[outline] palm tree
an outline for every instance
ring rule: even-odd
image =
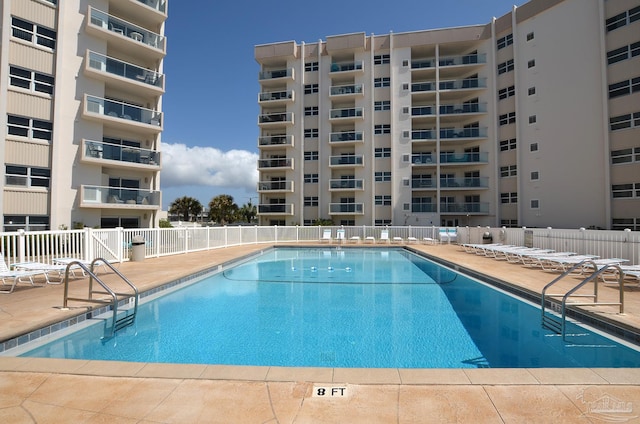
[[[209,219],[220,224],[225,224],[233,221],[238,211],[238,206],[234,202],[232,196],[224,194],[214,197],[209,204]]]
[[[251,201],[249,201],[249,202],[241,207],[238,213],[241,219],[245,219],[247,223],[251,223],[253,221],[257,214],[257,210],[256,206],[251,203]]]
[[[175,200],[170,204],[169,211],[171,214],[175,214],[181,216],[183,221],[191,221],[191,216],[196,217],[202,212],[203,208],[202,204],[196,199],[188,196],[184,196]]]

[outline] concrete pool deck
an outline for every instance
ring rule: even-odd
[[[212,366],[7,357],[0,355],[0,421],[9,423],[196,423],[330,423],[505,422],[640,422],[640,369],[357,369]],[[7,340],[64,319],[82,310],[61,311],[62,287],[56,284],[38,288],[20,284],[14,293],[0,296],[0,340]],[[269,247],[265,244],[244,246],[123,263],[117,268],[143,291]],[[539,293],[542,287],[558,275],[465,253],[455,245],[410,245],[409,247]],[[640,328],[640,291],[628,287],[625,291],[625,315],[618,315],[614,307],[603,307],[598,313],[629,328]],[[616,299],[617,290],[605,286],[600,292],[604,299]],[[71,282],[72,291],[86,290],[85,278]]]

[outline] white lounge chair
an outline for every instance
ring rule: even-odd
[[[8,285],[7,280],[12,281],[10,289],[0,289],[0,293],[7,294],[12,293],[19,282],[24,282],[29,283],[33,286],[34,285],[33,276],[45,276],[45,272],[36,271],[10,270],[4,259],[4,255],[0,253],[0,278],[3,286]]]
[[[404,241],[403,237],[395,236],[392,238],[392,242],[395,243],[403,243]]]
[[[345,240],[345,230],[343,229],[338,229],[336,232],[336,238],[340,244],[341,243]]]
[[[331,229],[324,229],[323,232],[322,236],[321,241],[330,243],[333,241]]]
[[[361,239],[359,236],[351,236],[348,241],[354,243],[360,243]]]
[[[390,242],[389,235],[389,231],[387,230],[381,230],[381,232],[379,242],[382,243],[388,243]]]
[[[410,236],[408,237],[407,238],[407,243],[411,244],[414,243],[418,243],[418,239],[416,237]]]
[[[84,265],[88,268],[92,267],[91,266],[91,261],[87,261],[76,258],[68,257],[59,258],[53,259],[54,264],[67,266],[71,263],[76,262],[80,263]],[[106,273],[107,269],[105,262],[101,261],[96,261],[94,265],[94,273],[97,274],[97,269],[100,268]],[[83,274],[84,276],[84,270],[82,270]]]
[[[375,237],[373,236],[366,236],[364,242],[367,243],[375,243],[376,241]]]
[[[63,282],[64,274],[66,270],[66,265],[53,265],[45,263],[37,262],[25,262],[21,263],[14,263],[13,265],[14,269],[18,270],[29,271],[38,271],[45,276],[46,282],[48,284],[60,284]],[[50,273],[58,279],[58,281],[52,281]],[[71,269],[71,274],[75,277],[74,269]]]

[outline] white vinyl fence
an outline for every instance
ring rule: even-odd
[[[140,236],[144,239],[145,258],[157,257],[195,252],[245,244],[315,242],[321,241],[324,230],[330,229],[335,240],[337,229],[344,229],[346,240],[358,236],[363,242],[367,236],[380,240],[381,230],[388,230],[390,239],[414,237],[420,242],[425,238],[437,239],[440,227],[394,226],[385,227],[377,226],[330,227],[322,226],[228,226],[224,227],[194,227],[139,229],[92,229],[28,232],[22,231],[0,233],[2,237],[1,251],[7,265],[29,261],[51,263],[57,258],[68,257],[89,260],[99,257],[114,262],[129,261],[133,237]],[[457,243],[480,243],[495,242],[598,255],[604,258],[626,258],[629,264],[640,264],[640,232],[588,230],[467,227],[457,227]]]

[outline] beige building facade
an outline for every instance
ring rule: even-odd
[[[332,36],[315,43],[282,42],[255,46],[255,57],[260,66],[259,83],[259,220],[262,225],[310,225],[320,219],[343,225],[416,225],[599,228],[640,230],[640,0],[533,0],[484,25],[369,36],[360,33]]]
[[[162,97],[164,90],[163,60],[167,51],[164,28],[167,12],[167,0],[3,0],[0,4],[1,17],[0,44],[0,121],[4,130],[0,161],[4,164],[0,195],[4,231],[91,227],[154,227],[161,207],[160,174],[161,165]]]

